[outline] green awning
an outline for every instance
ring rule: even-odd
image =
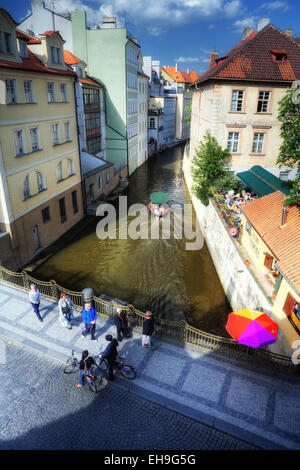
[[[169,197],[168,193],[160,192],[152,192],[150,195],[150,201],[154,204],[163,204],[168,202],[169,201]]]
[[[290,191],[290,187],[285,183],[275,176],[260,166],[256,165],[252,167],[247,171],[241,172],[235,175],[240,178],[244,184],[254,192],[257,196],[261,197],[279,190],[288,195]]]

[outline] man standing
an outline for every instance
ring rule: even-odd
[[[124,337],[129,337],[128,322],[128,318],[125,311],[120,308],[117,309],[117,314],[114,318],[115,323],[117,332],[117,339],[118,341],[122,341],[122,333]]]
[[[104,352],[100,354],[99,353],[99,358],[102,359],[106,359],[108,363],[108,371],[109,375],[108,380],[112,381],[114,378],[113,371],[113,367],[117,357],[117,348],[118,344],[117,340],[112,337],[112,335],[107,335],[106,334],[105,339],[109,342]]]
[[[96,324],[97,314],[95,310],[92,306],[91,303],[85,303],[84,306],[85,307],[83,311],[82,312],[82,317],[85,324],[85,329],[80,336],[85,337],[90,333],[91,333],[91,339],[93,342],[97,342],[97,338],[96,340],[95,335]]]
[[[146,313],[146,318],[143,323],[142,340],[142,346],[145,347],[151,348],[151,337],[154,331],[154,321],[152,317],[152,313],[148,310]]]
[[[35,284],[31,284],[30,289],[29,296],[29,300],[33,308],[33,310],[35,313],[40,322],[44,321],[43,320],[39,312],[39,308],[41,297],[41,295],[39,291],[36,287]]]

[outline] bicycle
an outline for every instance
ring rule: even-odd
[[[99,391],[98,388],[102,383],[102,379],[100,376],[100,378],[92,374],[84,375],[83,376],[83,380],[84,384],[87,384],[89,388],[92,392],[96,393]],[[72,355],[67,361],[63,371],[66,374],[72,374],[76,372],[79,372],[79,368],[80,362],[75,356],[74,354],[74,350],[72,350]],[[95,366],[99,369],[101,368],[95,362]]]
[[[115,370],[117,370],[118,371],[120,375],[129,380],[132,380],[136,378],[136,371],[134,367],[125,363],[125,355],[123,356],[118,356],[113,366]],[[101,370],[106,371],[107,371],[109,367],[107,359],[103,358],[100,358],[100,363],[98,366]]]

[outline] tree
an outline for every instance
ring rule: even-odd
[[[192,191],[201,201],[204,205],[208,205],[210,196],[212,196],[214,189],[219,181],[230,174],[228,169],[223,165],[228,161],[230,154],[228,149],[222,149],[215,138],[207,131],[192,161],[192,165],[191,172],[194,184],[192,187]]]
[[[186,114],[186,116],[184,118],[185,122],[190,125],[191,124],[191,120],[192,104],[192,93],[190,89],[188,91],[189,98],[190,96],[190,100],[189,104],[187,104],[184,110]]]
[[[277,164],[282,165],[286,165],[292,167],[296,165],[300,168],[300,101],[299,97],[300,91],[300,84],[296,87],[288,90],[285,95],[279,103],[279,111],[278,118],[281,123],[280,135],[283,140],[277,161]],[[285,202],[289,205],[300,204],[300,178],[297,178],[293,183],[291,193]]]

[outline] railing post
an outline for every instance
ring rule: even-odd
[[[28,277],[27,272],[23,270],[21,273],[22,274],[23,284],[24,288],[29,290],[30,289],[30,285]]]
[[[52,298],[56,300],[57,302],[59,299],[59,298],[57,286],[56,281],[51,279],[50,282],[51,294]]]

